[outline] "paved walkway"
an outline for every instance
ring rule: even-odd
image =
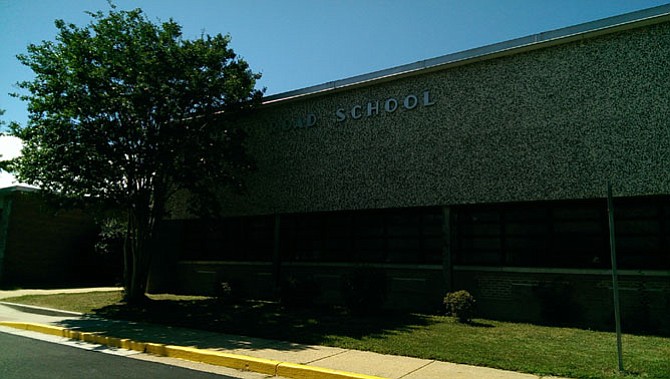
[[[75,293],[98,292],[120,291],[124,288],[118,287],[96,287],[94,288],[81,288],[59,289],[29,289],[7,290],[0,290],[0,300],[11,297],[15,297],[27,295],[59,294],[62,293]]]
[[[365,375],[376,377],[395,379],[442,379],[446,378],[461,379],[477,379],[481,378],[502,379],[538,379],[539,376],[495,369],[406,357],[386,355],[362,351],[330,347],[305,345],[264,339],[246,337],[151,324],[103,319],[80,314],[41,309],[30,308],[2,303],[0,307],[0,321],[26,322],[37,323],[139,341],[160,344],[192,347],[204,351],[214,351],[287,363],[354,373],[364,374],[350,378],[365,378]],[[0,291],[0,299],[27,294],[73,292],[87,292],[93,290],[114,290],[114,288],[97,288],[95,289]],[[321,376],[302,372],[294,377],[307,378]]]

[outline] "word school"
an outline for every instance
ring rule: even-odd
[[[430,91],[426,90],[420,95],[410,94],[401,99],[397,99],[392,97],[382,101],[378,100],[374,101],[369,101],[366,105],[357,104],[349,108],[338,108],[334,113],[337,123],[343,123],[348,120],[359,120],[365,117],[372,117],[378,115],[382,112],[389,113],[393,113],[399,109],[411,110],[421,106],[426,108],[435,104],[435,102],[431,97]],[[318,119],[314,113],[309,113],[303,117],[299,117],[292,120],[287,120],[277,126],[285,130],[291,129],[308,128],[316,126]]]

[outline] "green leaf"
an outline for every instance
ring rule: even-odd
[[[29,123],[10,126],[11,133],[24,141],[23,155],[11,164],[19,180],[82,204],[96,203],[111,208],[123,209],[134,222],[129,224],[131,242],[141,250],[145,240],[149,240],[156,224],[166,214],[166,205],[173,194],[185,189],[209,199],[223,185],[239,186],[242,173],[253,167],[253,161],[244,151],[245,134],[230,120],[236,112],[250,109],[259,102],[263,92],[254,88],[261,75],[252,72],[247,62],[237,56],[230,47],[231,36],[203,36],[193,40],[183,39],[180,25],[171,19],[162,23],[152,23],[141,10],[117,11],[113,5],[108,12],[90,12],[91,21],[83,27],[56,19],[57,34],[54,40],[29,45],[26,53],[18,56],[18,60],[34,72],[34,79],[17,84],[27,94],[19,96],[28,102]]]

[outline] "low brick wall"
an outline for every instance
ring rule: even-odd
[[[470,291],[477,300],[478,309],[482,317],[501,320],[571,326],[608,330],[614,327],[612,284],[611,273],[607,270],[575,269],[533,269],[529,268],[456,266],[453,271],[453,290],[464,289]],[[177,263],[176,279],[160,287],[154,286],[153,292],[168,291],[187,294],[215,294],[220,282],[225,281],[245,297],[259,299],[274,299],[278,298],[276,272],[271,262],[223,262],[181,261]],[[619,281],[623,328],[625,332],[653,332],[670,333],[670,273],[663,271],[638,271],[626,270],[620,272]],[[439,313],[443,311],[442,300],[447,288],[444,270],[440,265],[390,265],[378,264],[366,266],[381,270],[385,273],[385,284],[387,291],[386,308]],[[344,278],[359,266],[346,263],[282,263],[279,279],[293,278],[298,281],[313,281],[320,288],[314,302],[324,304],[342,304],[344,300],[342,289]]]
[[[172,282],[172,288],[154,286],[152,292],[170,291],[188,294],[215,294],[218,284],[223,281],[229,282],[234,290],[242,291],[245,296],[258,299],[274,299],[278,294],[275,286],[277,282],[272,263],[180,261],[177,265],[177,279]],[[446,291],[442,267],[438,265],[368,265],[364,267],[379,269],[385,271],[385,285],[387,292],[385,307],[395,309],[409,309],[427,311],[435,311],[440,308],[442,299]],[[325,304],[342,304],[344,300],[342,292],[344,278],[360,266],[343,263],[284,263],[281,267],[281,280],[291,278],[299,282],[313,281],[320,287],[314,302]]]
[[[272,275],[272,264],[263,262],[238,262],[234,263],[224,262],[192,261],[179,261],[176,266],[176,278],[170,284],[168,288],[155,285],[151,288],[151,292],[173,292],[183,294],[206,295],[216,295],[220,283],[228,282],[234,290],[239,292],[242,296],[255,299],[272,299],[274,295],[274,279]]]
[[[608,329],[614,325],[612,282],[610,270],[499,268],[459,266],[454,268],[454,277],[458,287],[469,290],[478,301],[478,309],[484,317],[527,322],[541,322]],[[619,273],[620,304],[624,331],[659,331],[670,332],[670,320],[667,316],[670,312],[670,273],[662,271],[635,271],[627,270]]]

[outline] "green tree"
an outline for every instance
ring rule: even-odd
[[[56,20],[57,34],[55,40],[29,45],[25,54],[18,55],[18,59],[35,73],[34,80],[18,83],[28,93],[19,97],[28,102],[29,118],[27,125],[10,127],[13,134],[25,141],[22,156],[13,162],[12,168],[21,181],[39,186],[42,190],[76,202],[95,202],[107,209],[122,210],[126,223],[124,250],[124,283],[126,299],[132,301],[144,300],[153,244],[159,222],[165,218],[169,200],[183,189],[202,194],[211,189],[212,183],[240,185],[239,176],[252,165],[244,150],[244,134],[231,119],[260,102],[263,92],[255,89],[256,80],[260,78],[229,46],[230,37],[202,35],[194,40],[183,39],[180,25],[173,21],[152,23],[141,10],[119,11],[112,5],[108,12],[89,12],[92,21],[83,27]]]
[[[8,160],[3,159],[3,157],[1,153],[0,154],[0,171],[5,170],[5,171],[9,169],[10,163]],[[4,120],[0,119],[0,137],[4,136],[5,134],[3,131],[5,123]],[[4,115],[5,111],[4,109],[0,109],[0,116]]]
[[[6,162],[2,160],[2,154],[0,154],[0,170],[2,170],[6,169],[7,164]],[[0,137],[3,136],[2,130],[4,125],[4,121],[0,119]],[[4,115],[5,111],[4,109],[0,109],[0,116]]]

